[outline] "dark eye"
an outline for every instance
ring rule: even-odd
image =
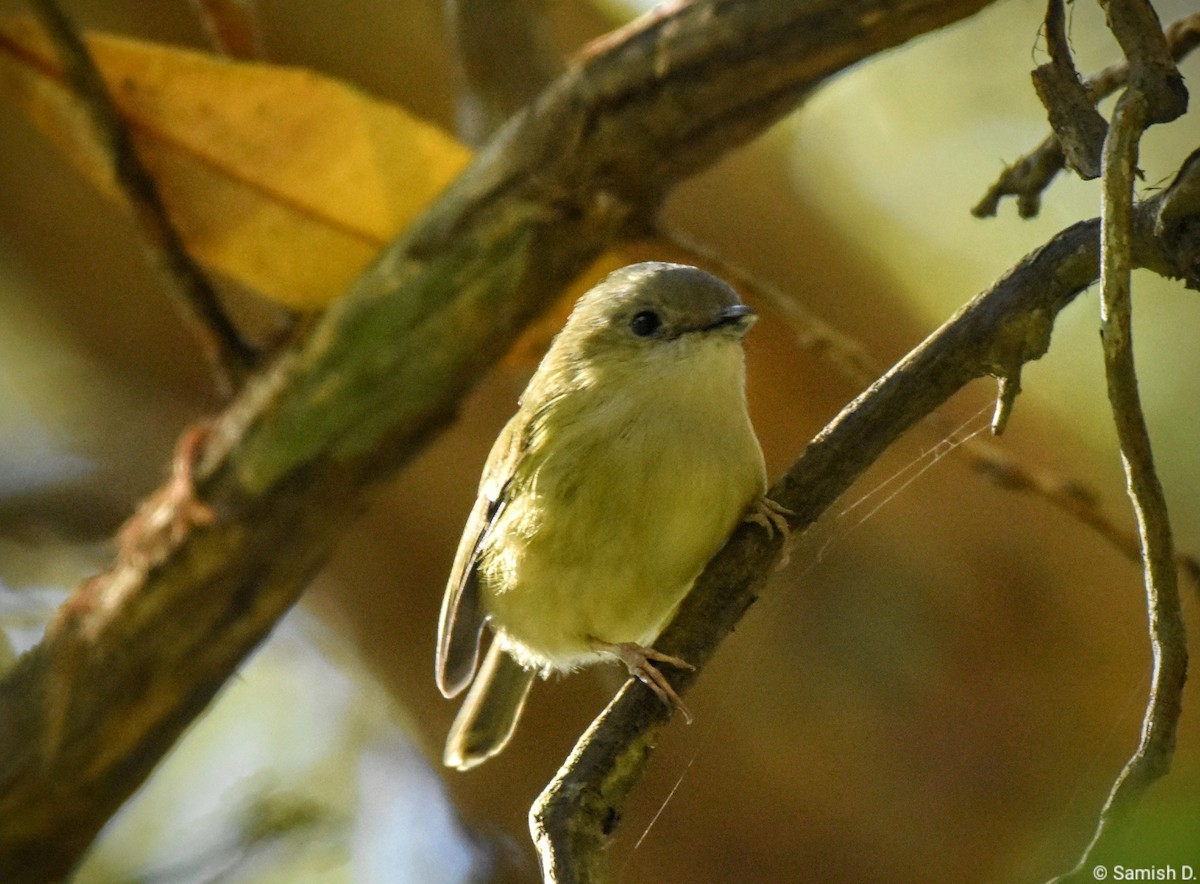
[[[646,337],[651,335],[661,327],[662,323],[658,314],[652,311],[641,311],[632,318],[630,325],[632,332],[639,337]]]

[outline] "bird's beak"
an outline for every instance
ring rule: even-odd
[[[747,330],[757,318],[757,313],[745,304],[736,304],[724,307],[706,328],[706,331],[726,326],[740,326],[743,331]]]

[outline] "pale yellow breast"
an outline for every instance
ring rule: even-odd
[[[560,426],[552,424],[529,481],[510,502],[489,535],[480,566],[484,599],[497,631],[524,663],[565,670],[595,658],[588,638],[610,642],[652,643],[704,565],[766,486],[762,455],[744,405],[741,347],[729,340],[701,340],[687,358],[668,363],[652,378],[638,377],[616,389],[601,387]]]

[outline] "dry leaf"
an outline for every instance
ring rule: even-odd
[[[208,54],[102,35],[89,35],[88,44],[130,129],[140,156],[158,182],[164,201],[190,252],[211,271],[278,302],[300,309],[317,308],[338,296],[380,248],[414,218],[470,161],[469,150],[430,124],[341,83],[301,69],[225,60]],[[96,140],[85,113],[65,85],[54,51],[31,18],[19,17],[0,24],[0,90],[60,147],[90,180],[113,198],[120,199],[105,152]]]
[[[189,252],[216,275],[294,309],[317,309],[340,295],[374,255],[436,197],[470,160],[470,150],[433,125],[343,84],[302,69],[233,61],[199,52],[92,33],[86,40]],[[16,104],[103,193],[124,204],[105,148],[98,142],[86,112],[65,83],[53,49],[35,21],[22,15],[0,23],[0,93]],[[555,308],[513,347],[508,363],[536,362],[578,296],[610,270],[651,256],[617,248],[599,258],[578,279]]]

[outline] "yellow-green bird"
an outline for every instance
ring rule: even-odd
[[[510,738],[534,677],[616,658],[668,704],[683,706],[654,664],[688,665],[650,648],[705,565],[766,490],[764,460],[745,405],[743,337],[756,317],[728,284],[691,266],[653,262],[632,265],[614,272],[581,297],[519,399],[519,407],[494,444],[483,471],[477,499],[462,536],[443,601],[437,643],[437,684],[448,698],[471,686],[447,739],[444,762],[465,771],[499,752]],[[477,660],[485,624],[495,634],[481,667]]]

